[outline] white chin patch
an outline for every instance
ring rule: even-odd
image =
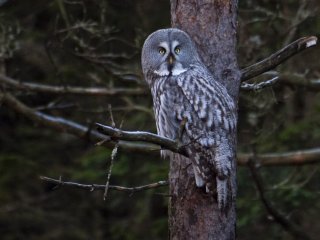
[[[167,76],[171,73],[167,70],[159,70],[161,71],[155,70],[154,73],[160,76]]]
[[[176,76],[187,71],[187,69],[183,68],[181,64],[179,63],[178,63],[174,65],[172,70],[171,71],[171,72],[167,69],[167,67],[166,65],[162,65],[159,70],[155,70],[154,73],[160,76],[169,76],[170,74],[170,72],[172,76]]]
[[[181,74],[182,73],[187,71],[187,69],[183,68],[182,64],[178,62],[176,62],[173,67],[172,71],[171,72],[173,76],[176,76]]]
[[[186,71],[187,71],[187,69],[179,68],[174,68],[172,71],[172,75],[174,75],[175,76],[180,74]]]

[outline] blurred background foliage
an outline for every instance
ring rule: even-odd
[[[154,30],[170,26],[170,5],[168,0],[112,1],[73,0],[29,1],[6,0],[0,2],[0,72],[18,80],[52,85],[119,88],[143,88],[145,93],[134,96],[125,95],[105,96],[84,96],[65,94],[51,94],[13,89],[0,85],[4,89],[11,92],[24,103],[47,114],[73,120],[85,125],[91,125],[96,122],[110,124],[109,104],[111,104],[116,125],[126,129],[156,132],[151,106],[152,100],[142,78],[140,67],[140,50],[146,36]],[[0,106],[0,239],[114,239],[167,239],[167,191],[166,187],[129,195],[125,193],[111,191],[103,202],[103,192],[64,188],[57,189],[38,180],[40,175],[87,183],[105,184],[110,161],[111,149],[96,146],[91,142],[35,124],[6,106]],[[239,152],[271,153],[320,147],[320,94],[314,89],[287,81],[281,81],[274,86],[257,92],[242,92],[239,103]],[[315,0],[306,1],[244,0],[239,2],[238,58],[241,68],[257,62],[301,36],[315,35],[319,37],[320,25],[319,2]],[[319,165],[306,166],[270,167],[261,169],[268,197],[279,211],[315,239],[320,235],[319,203],[320,187]],[[266,212],[257,194],[248,167],[238,167],[239,196],[237,201],[238,211],[238,239],[292,239]],[[160,159],[158,154],[128,153],[120,151],[115,160],[110,183],[125,186],[136,186],[167,179],[168,161]],[[283,79],[297,78],[307,80],[320,79],[319,59],[320,47],[299,54],[277,68]],[[269,76],[264,75],[250,81],[259,81]]]

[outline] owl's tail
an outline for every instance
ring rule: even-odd
[[[216,179],[217,195],[217,200],[219,209],[222,211],[226,209],[228,204],[228,188],[227,179],[220,179],[217,175]]]

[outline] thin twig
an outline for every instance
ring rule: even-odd
[[[116,126],[113,115],[112,108],[111,104],[108,104],[108,109],[110,117],[111,123],[111,125],[114,129]]]
[[[309,174],[300,182],[295,183],[285,186],[286,183],[290,181],[289,180],[286,182],[284,181],[280,183],[275,186],[272,186],[272,189],[295,189],[295,191],[301,189],[299,188],[303,188],[306,184],[310,183],[309,182],[314,176],[318,171],[319,170],[319,166],[316,167],[312,169],[310,174]],[[299,173],[301,172],[299,171],[298,171]]]
[[[58,186],[64,186],[77,188],[90,190],[91,191],[100,190],[104,191],[105,189],[105,185],[95,184],[83,184],[75,182],[63,181],[60,179],[55,179],[44,176],[40,176],[40,179],[47,182],[56,184]],[[168,181],[159,181],[157,182],[145,185],[134,187],[126,187],[114,185],[109,185],[108,189],[113,190],[125,192],[132,194],[132,193],[139,192],[144,190],[162,187],[168,185]]]
[[[309,91],[314,91],[318,92],[320,89],[320,79],[308,79],[307,76],[300,74],[285,73],[281,73],[280,75],[279,73],[279,82],[280,82],[285,85],[287,85],[294,88],[296,87],[305,89]]]
[[[105,185],[105,189],[103,199],[106,200],[108,192],[108,191],[110,184],[110,179],[111,175],[114,162],[114,160],[117,154],[118,148],[118,144],[116,144],[112,151],[111,156],[109,170],[107,176],[107,180]]]
[[[110,182],[114,160],[117,154],[119,145],[118,142],[117,142],[113,149],[111,153],[111,156],[109,170],[107,176],[107,180],[105,185],[105,189],[103,199],[106,200],[108,192],[108,189]],[[115,128],[116,125],[114,119],[112,111],[112,107],[111,104],[108,104],[108,109],[110,117],[112,127]]]
[[[301,240],[302,239],[307,240],[311,239],[295,225],[286,218],[278,211],[274,207],[268,199],[266,198],[265,193],[263,181],[258,171],[254,158],[251,158],[249,162],[248,161],[248,165],[251,171],[252,176],[256,185],[260,198],[269,214],[270,214],[277,223],[285,230],[297,239]]]
[[[284,33],[286,34],[286,37],[283,45],[285,46],[287,45],[293,40],[298,28],[299,24],[301,23],[309,17],[310,17],[311,13],[310,11],[307,11],[307,6],[308,2],[306,0],[302,0],[301,2],[300,0],[300,5],[294,16],[294,17],[291,21],[291,23],[288,32]]]
[[[277,76],[273,78],[256,84],[252,84],[246,83],[245,82],[241,84],[241,90],[250,91],[257,91],[267,87],[273,86],[274,84],[278,82],[279,77]]]

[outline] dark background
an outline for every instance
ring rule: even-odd
[[[138,96],[84,96],[65,94],[50,94],[33,91],[18,90],[4,85],[0,82],[0,88],[11,93],[28,106],[54,116],[59,116],[86,125],[98,122],[110,124],[109,104],[111,104],[115,123],[125,129],[156,132],[152,110],[152,100],[143,80],[140,67],[140,52],[144,39],[156,29],[170,27],[170,4],[168,0],[71,1],[20,1],[8,0],[0,6],[0,73],[21,81],[64,86],[145,88],[145,93]],[[54,185],[47,184],[39,179],[41,175],[84,183],[105,184],[110,162],[111,149],[97,146],[92,142],[36,124],[8,106],[3,106],[0,100],[0,237],[5,240],[22,239],[167,239],[167,187],[159,188],[130,195],[122,192],[110,191],[106,200],[103,200],[103,192],[66,188],[54,189]],[[320,147],[320,95],[316,88],[284,80],[296,77],[302,81],[320,79],[319,56],[319,46],[303,52],[281,65],[276,70],[285,76],[274,86],[261,91],[241,92],[239,104],[239,128],[238,153],[276,153]],[[288,1],[244,0],[239,2],[238,59],[241,68],[253,64],[298,38],[311,35],[319,36],[320,29],[319,4],[317,0],[304,1],[292,0]],[[268,167],[260,170],[265,183],[266,195],[277,210],[315,239],[320,235],[319,201],[320,191],[319,165],[304,165],[306,166]],[[243,166],[238,169],[238,239],[293,239],[268,214],[258,196],[249,169]],[[167,179],[168,161],[161,159],[157,153],[129,153],[122,150],[116,155],[110,183],[125,186],[137,186]],[[252,82],[268,79],[267,75],[252,80]]]

